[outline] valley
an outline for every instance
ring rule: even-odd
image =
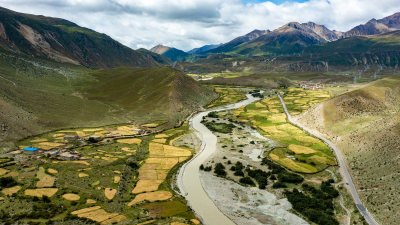
[[[238,22],[219,18],[217,25],[209,23],[222,12],[209,13],[206,20],[188,8],[176,13],[167,1],[162,13],[155,11],[142,12],[140,7],[125,7],[127,3],[109,1],[107,15],[130,16],[129,21],[120,21],[111,27],[94,26],[99,32],[64,19],[23,13],[0,7],[0,224],[77,225],[93,224],[228,225],[236,224],[311,225],[391,225],[400,220],[398,213],[400,131],[400,12],[370,20],[345,31],[332,30],[324,25],[308,21],[282,23],[272,29],[256,29],[242,36],[237,35]],[[102,20],[105,12],[94,7],[106,3],[94,3],[87,7],[96,11],[87,23],[112,24],[115,20]],[[179,26],[141,20],[156,15],[165,20],[172,15]],[[122,27],[139,26],[142,32],[125,31]],[[224,35],[225,41],[200,45],[206,39],[216,41]],[[240,3],[250,9],[262,2]],[[170,32],[175,32],[176,40],[166,41]],[[308,5],[291,1],[279,4],[285,7],[292,4]],[[186,24],[196,25],[190,31],[185,29]],[[228,28],[219,34],[216,27]],[[195,30],[197,26],[205,26],[206,30]],[[202,12],[210,10],[196,8]]]

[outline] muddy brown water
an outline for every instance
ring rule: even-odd
[[[195,156],[183,166],[180,169],[177,179],[177,183],[181,193],[185,197],[188,202],[188,204],[194,211],[204,224],[209,225],[231,225],[236,224],[227,217],[227,216],[223,214],[209,197],[201,184],[199,167],[217,150],[217,137],[206,127],[201,123],[203,116],[206,116],[210,112],[215,112],[236,109],[256,101],[261,98],[256,98],[248,94],[247,99],[237,103],[207,111],[198,113],[189,120],[191,129],[195,131],[202,143],[199,153]]]

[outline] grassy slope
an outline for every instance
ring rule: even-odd
[[[400,209],[400,205],[393,196],[399,192],[399,187],[398,172],[400,169],[398,161],[398,155],[400,151],[400,142],[398,137],[400,136],[400,122],[399,118],[400,102],[400,77],[396,76],[379,80],[359,89],[339,96],[315,107],[299,116],[302,122],[308,126],[318,130],[335,141],[344,154],[347,161],[351,169],[360,193],[362,199],[381,224],[392,224],[400,219],[398,215],[391,213]]]
[[[155,120],[166,119],[173,123],[187,115],[201,105],[207,104],[215,96],[206,88],[202,88],[192,79],[168,67],[149,69],[118,69],[106,71],[95,71],[86,69],[82,67],[74,67],[48,62],[29,62],[17,56],[8,55],[3,52],[0,56],[0,139],[5,146],[7,141],[14,141],[20,138],[59,128],[86,126],[98,126],[106,124],[128,122],[133,120],[137,122],[151,122]],[[108,76],[114,78],[109,81]],[[104,93],[111,96],[107,98]]]

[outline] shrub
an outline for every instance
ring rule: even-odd
[[[217,163],[214,169],[214,173],[218,175],[219,176],[225,177],[226,175],[225,167],[224,167],[222,163]]]
[[[0,180],[0,187],[5,188],[7,188],[17,185],[17,183],[14,178],[10,177],[1,177]]]
[[[240,178],[239,182],[243,184],[254,186],[255,186],[255,184],[251,178],[246,176],[247,177]]]
[[[287,186],[285,183],[278,181],[274,183],[272,187],[275,189],[282,188],[286,188]]]

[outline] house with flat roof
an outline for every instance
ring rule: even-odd
[[[38,153],[39,152],[39,148],[29,147],[27,147],[23,149],[24,151],[24,152],[33,154],[34,153]]]

